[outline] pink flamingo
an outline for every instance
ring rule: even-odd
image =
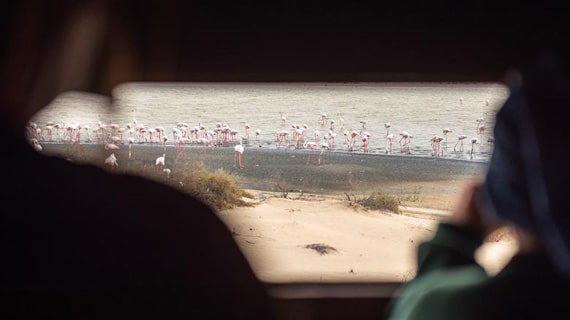
[[[35,151],[40,152],[44,149],[43,148],[39,143],[38,139],[34,138],[31,138],[30,141]]]
[[[317,149],[318,145],[316,142],[308,141],[306,143],[305,141],[304,147],[309,149],[309,153],[307,157],[306,165],[308,165],[311,161],[310,162],[311,158],[313,160],[312,163],[316,165],[317,164],[317,160],[315,154],[315,150]]]
[[[401,153],[410,153],[410,146],[412,135],[406,131],[402,131],[400,134],[401,137],[399,141],[400,145]]]
[[[235,154],[234,161],[234,167],[238,166],[240,170],[244,168],[243,159],[244,147],[243,147],[241,139],[240,138],[239,144],[236,144],[234,148],[234,156]]]
[[[129,153],[129,160],[132,160],[132,151],[134,142],[134,138],[132,137],[128,137]]]
[[[368,148],[369,142],[371,135],[369,132],[361,132],[360,134],[362,142],[362,151],[364,152],[368,152]]]
[[[107,143],[106,145],[105,143],[105,147],[104,145],[105,150],[119,150],[120,148],[119,146],[113,143]]]
[[[459,145],[459,151],[463,151],[464,141],[467,137],[466,135],[459,135],[458,138],[458,140],[454,147],[454,151],[456,151],[457,146]]]

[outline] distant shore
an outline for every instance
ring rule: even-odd
[[[234,147],[220,147],[213,149],[201,146],[187,146],[184,150],[174,146],[166,146],[166,166],[174,172],[182,163],[190,161],[201,161],[212,170],[221,169],[232,174],[243,188],[263,191],[330,194],[342,194],[347,193],[361,196],[376,191],[394,194],[424,207],[448,210],[452,204],[456,195],[464,183],[470,180],[481,178],[486,166],[485,162],[414,156],[355,153],[332,151],[325,151],[322,155],[318,149],[307,164],[308,150],[256,148],[246,148],[244,155],[244,169],[234,168]],[[160,145],[133,145],[131,161],[128,156],[128,145],[120,145],[120,150],[106,150],[102,144],[80,144],[42,143],[44,153],[52,154],[65,158],[81,159],[103,165],[105,158],[114,153],[121,168],[144,165],[153,167],[155,158],[162,156],[164,148]]]

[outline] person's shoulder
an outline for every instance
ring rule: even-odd
[[[449,319],[456,318],[467,319],[459,315],[471,308],[470,297],[477,298],[480,293],[479,290],[489,277],[479,268],[474,266],[463,266],[433,271],[428,274],[420,276],[405,285],[394,305],[391,311],[391,319]]]

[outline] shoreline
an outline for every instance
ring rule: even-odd
[[[219,147],[214,149],[198,146],[189,146],[184,149],[173,146],[166,146],[166,166],[174,173],[188,163],[194,161],[201,161],[211,170],[223,170],[234,176],[239,186],[245,189],[274,192],[284,194],[292,193],[338,195],[344,197],[348,194],[355,196],[365,196],[376,191],[396,195],[407,206],[446,210],[451,208],[457,194],[466,182],[482,178],[487,163],[479,161],[455,160],[443,158],[397,155],[373,154],[327,151],[320,155],[320,164],[314,164],[312,159],[307,163],[310,151],[302,149],[279,150],[262,148],[246,148],[243,156],[245,169],[234,168],[234,147]],[[163,145],[133,145],[131,161],[128,156],[128,145],[120,145],[118,150],[106,150],[102,144],[81,144],[43,143],[43,153],[81,161],[104,165],[104,159],[112,153],[116,155],[120,169],[139,166],[154,166],[155,159],[163,154]],[[317,161],[319,157],[319,152],[315,152]]]
[[[232,147],[209,148],[186,147],[184,156],[176,156],[181,149],[166,147],[166,165],[174,173],[191,161],[200,161],[213,170],[222,169],[233,175],[240,186],[254,195],[254,199],[245,199],[254,203],[253,207],[239,207],[218,212],[218,216],[224,222],[260,280],[270,283],[311,282],[346,282],[407,281],[415,275],[417,245],[432,236],[438,223],[448,215],[466,182],[482,178],[486,163],[433,158],[330,152],[323,154],[320,165],[306,164],[307,150],[287,150],[246,149],[244,156],[245,169],[234,168],[234,152]],[[128,160],[128,146],[122,144],[119,150],[105,150],[104,145],[73,145],[46,143],[42,152],[66,158],[70,157],[103,166],[105,158],[114,152],[121,167],[154,166],[154,161],[165,150],[159,145],[134,145],[133,160]],[[499,240],[487,241],[476,254],[477,261],[490,273],[495,273],[506,264],[516,249],[516,244],[509,236]],[[374,191],[380,191],[398,196],[401,201],[401,214],[375,210],[366,210],[350,204],[345,195],[364,197]],[[315,246],[330,248],[330,252],[324,255],[316,250]]]

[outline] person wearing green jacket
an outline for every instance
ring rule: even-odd
[[[545,55],[532,67],[515,71],[509,82],[510,95],[496,115],[494,132],[495,146],[484,179],[467,186],[461,199],[448,220],[441,222],[433,238],[419,245],[417,253],[417,276],[402,287],[382,317],[391,320],[418,319],[567,319],[570,305],[570,205],[565,186],[570,181],[569,146],[565,134],[567,120],[563,115],[564,109],[570,107],[570,75],[568,67],[559,55]],[[490,276],[475,260],[474,253],[490,233],[504,226],[512,226],[518,241],[518,251],[501,271]]]

